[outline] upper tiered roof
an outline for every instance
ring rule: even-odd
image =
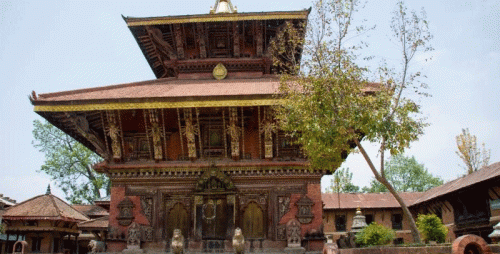
[[[123,17],[157,78],[171,77],[190,78],[197,78],[199,73],[211,73],[214,67],[220,63],[224,64],[230,73],[261,73],[266,74],[277,73],[281,71],[273,67],[267,51],[268,47],[277,34],[284,26],[286,22],[291,22],[297,25],[307,21],[310,10],[295,11],[238,13],[229,0],[217,0],[214,6],[208,14],[141,18],[131,17]]]

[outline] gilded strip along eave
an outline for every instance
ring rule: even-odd
[[[258,15],[260,14],[246,15],[240,15],[236,14],[232,15],[210,15],[195,17],[168,17],[147,19],[129,20],[126,21],[128,26],[134,26],[157,25],[173,24],[190,23],[213,22],[236,21],[259,20],[274,20],[283,19],[287,20],[294,19],[304,19],[304,20],[308,18],[308,12],[304,13],[298,13],[278,14]]]
[[[115,103],[86,104],[68,105],[37,105],[33,108],[35,112],[68,112],[85,111],[108,110],[117,110],[140,109],[149,109],[172,108],[184,108],[207,107],[231,107],[264,106],[277,105],[280,101],[276,99],[260,99],[256,100],[231,100],[197,101],[160,102]]]

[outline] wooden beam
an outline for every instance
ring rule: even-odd
[[[260,21],[255,21],[255,35],[256,47],[256,51],[257,57],[261,57],[263,53],[263,39],[262,22]]]
[[[175,39],[177,49],[177,53],[178,59],[183,59],[185,58],[184,51],[183,38],[181,26],[180,24],[175,24],[173,25],[174,29]]]
[[[240,44],[239,27],[239,23],[237,22],[233,22],[233,39],[234,53],[234,57],[239,58],[240,56]]]
[[[181,157],[185,156],[184,155],[184,151],[183,138],[182,132],[181,119],[180,115],[179,108],[177,108],[178,123],[179,129],[179,134],[181,146],[181,154],[182,152]]]
[[[206,45],[205,38],[206,34],[206,30],[204,24],[205,23],[197,23],[197,27],[198,33],[197,31],[198,36],[198,40],[200,52],[200,58],[206,58],[207,56]]]
[[[499,199],[500,197],[500,188],[496,186],[489,188],[488,191],[490,198],[490,199],[494,200],[495,199]]]
[[[150,159],[153,160],[153,153],[151,148],[152,146],[152,142],[150,140],[148,132],[147,116],[147,112],[148,113],[146,109],[143,109],[144,123],[145,128],[145,132],[148,144],[148,150],[150,155]]]
[[[160,29],[148,26],[146,26],[145,29],[147,33],[152,44],[151,46],[152,46],[157,54],[162,53],[170,59],[177,59],[177,57],[176,53],[174,49],[167,41],[163,40],[163,34]],[[162,59],[159,59],[160,62],[162,62]]]

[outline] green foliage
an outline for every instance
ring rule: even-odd
[[[336,170],[331,181],[331,185],[327,187],[326,192],[329,193],[337,193],[339,192],[344,193],[348,193],[359,192],[359,186],[354,185],[352,182],[352,178],[353,174],[349,171],[349,168],[343,168]]]
[[[7,228],[5,224],[4,223],[0,223],[0,234],[4,234],[6,232],[6,228]]]
[[[434,241],[440,243],[444,242],[448,233],[448,228],[442,223],[441,219],[434,214],[429,214],[427,215],[423,214],[419,214],[417,220],[417,226],[423,237],[425,242]]]
[[[318,0],[310,17],[306,40],[289,25],[276,36],[281,39],[271,43],[270,52],[274,65],[284,71],[280,84],[280,104],[276,109],[276,115],[281,128],[286,131],[302,146],[312,167],[335,171],[356,146],[362,154],[374,175],[394,196],[400,204],[405,215],[410,221],[410,226],[415,242],[420,242],[418,230],[407,207],[386,178],[384,171],[384,154],[387,150],[392,155],[403,153],[406,148],[421,135],[426,124],[420,110],[419,98],[428,94],[422,91],[428,86],[419,80],[423,75],[410,69],[411,60],[421,51],[425,52],[433,49],[427,43],[432,39],[424,10],[419,14],[413,11],[408,11],[402,2],[398,2],[391,21],[394,42],[401,51],[402,60],[397,72],[392,68],[382,65],[377,71],[368,69],[359,65],[357,60],[360,55],[358,49],[368,45],[362,42],[349,41],[346,45],[347,40],[355,38],[369,30],[363,26],[353,27],[354,15],[360,7],[360,2],[356,0]],[[380,167],[378,170],[360,142],[362,140],[380,144]],[[304,56],[303,67],[299,72],[297,66],[283,68],[285,56],[297,56],[303,48]],[[305,42],[304,47],[300,48],[300,42]],[[367,55],[363,59],[371,58]]]
[[[45,154],[45,161],[40,170],[50,176],[66,194],[66,199],[72,203],[90,203],[94,200],[101,197],[100,192],[101,188],[109,191],[109,180],[105,175],[96,173],[91,166],[101,160],[100,157],[77,141],[48,122],[42,122],[36,119],[33,123],[34,127],[33,132],[34,140],[31,144]]]
[[[385,245],[390,244],[393,240],[395,236],[395,232],[391,229],[377,223],[373,222],[358,233],[356,235],[356,243],[362,246],[374,246]]]
[[[443,180],[438,177],[433,176],[424,166],[423,164],[419,164],[413,156],[409,157],[402,155],[397,155],[390,158],[385,164],[385,175],[387,179],[398,192],[422,192],[443,184]],[[372,180],[369,187],[364,187],[363,192],[377,193],[378,192],[388,192],[387,188],[379,182],[375,180]]]
[[[477,145],[477,139],[475,135],[471,135],[468,128],[462,129],[462,133],[456,136],[456,142],[458,150],[456,153],[464,163],[467,170],[468,174],[470,174],[489,164],[491,150],[487,150],[484,143],[482,143],[482,151]]]

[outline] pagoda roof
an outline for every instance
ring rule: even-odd
[[[162,25],[169,24],[197,23],[210,22],[242,21],[261,20],[278,20],[301,19],[307,19],[311,9],[305,9],[307,10],[293,11],[285,11],[263,12],[228,13],[207,14],[189,15],[168,16],[156,17],[147,17],[143,18],[122,16],[128,26]]]
[[[139,82],[93,88],[35,95],[32,95],[31,100],[37,112],[48,112],[104,110],[129,109],[166,108],[235,106],[274,105],[277,101],[272,97],[278,92],[279,84],[279,79],[271,74],[258,78],[233,79],[215,80],[184,80],[173,78],[168,78]]]
[[[77,222],[90,220],[89,218],[59,198],[51,194],[46,194],[44,195],[40,195],[15,205],[11,207],[3,214],[3,218],[7,220],[56,220]]]
[[[306,24],[311,9],[295,11],[256,12],[237,13],[231,8],[225,12],[212,11],[207,14],[154,17],[122,17],[127,25],[138,44],[153,72],[157,78],[176,77],[193,73],[209,73],[216,65],[208,62],[214,60],[227,66],[230,73],[256,71],[266,74],[274,74],[283,72],[282,68],[274,67],[268,53],[268,48],[278,33],[284,29],[286,22],[291,22],[299,28],[299,24]],[[301,52],[295,56],[300,63]],[[230,2],[222,1],[231,6]],[[216,0],[216,5],[221,3]]]

